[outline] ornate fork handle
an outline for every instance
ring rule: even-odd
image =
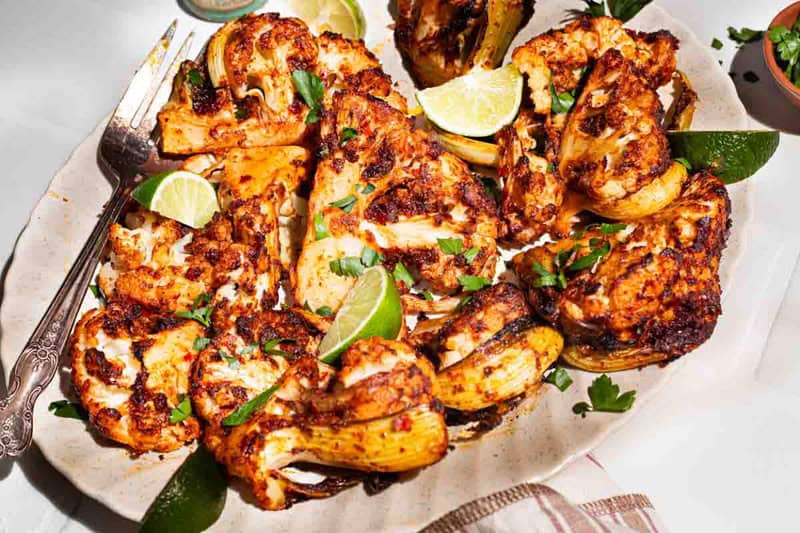
[[[108,237],[108,227],[118,216],[126,202],[128,191],[118,186],[101,214],[95,227],[43,317],[30,338],[11,371],[8,386],[8,396],[0,399],[0,457],[20,455],[29,445],[32,438],[34,405],[40,394],[53,378],[58,368],[59,358],[67,342],[81,303]]]

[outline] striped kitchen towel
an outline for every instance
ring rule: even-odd
[[[519,532],[542,533],[631,533],[665,533],[666,529],[656,513],[649,499],[642,494],[622,494],[599,463],[591,455],[576,461],[554,477],[542,483],[525,483],[478,499],[465,504],[439,518],[424,529],[422,533],[515,533]]]

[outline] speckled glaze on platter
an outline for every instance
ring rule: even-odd
[[[225,510],[213,529],[221,531],[384,531],[414,530],[463,503],[517,483],[545,479],[579,456],[586,453],[637,413],[640,407],[675,375],[680,380],[681,360],[662,368],[656,366],[615,374],[614,378],[622,390],[637,389],[637,402],[627,414],[595,414],[584,419],[572,414],[571,406],[584,398],[594,374],[572,371],[576,384],[562,394],[550,386],[518,408],[515,417],[479,441],[459,444],[443,461],[375,496],[368,496],[357,487],[330,499],[304,502],[282,512],[263,512],[249,500],[248,490],[232,485]],[[97,167],[95,153],[104,123],[80,145],[57,175],[32,213],[30,221],[20,237],[6,279],[3,305],[0,314],[2,364],[7,376],[16,357],[57,288],[111,190]],[[164,455],[147,454],[133,460],[126,450],[98,440],[80,422],[53,417],[46,410],[50,402],[64,397],[70,386],[68,373],[62,370],[43,394],[36,407],[34,439],[48,460],[80,489],[125,517],[138,520],[189,450]],[[698,41],[684,25],[657,6],[649,5],[628,26],[647,31],[666,28],[681,39],[678,67],[687,73],[700,97],[700,104],[693,129],[745,129],[747,116],[726,73],[721,69],[705,44]],[[405,95],[412,96],[412,87],[393,42],[390,26],[392,21],[386,2],[362,1],[368,20],[367,44],[376,52]],[[720,271],[726,293],[735,278],[738,258],[745,252],[744,238],[750,215],[752,184],[746,181],[730,187],[734,225]],[[512,48],[541,32],[563,23],[567,9],[581,3],[540,0],[530,24],[517,37]],[[713,340],[688,357],[700,357],[714,346]],[[270,10],[278,10],[282,2],[270,2]]]

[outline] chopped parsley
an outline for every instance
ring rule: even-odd
[[[743,44],[759,40],[763,37],[764,32],[759,30],[755,30],[745,27],[737,30],[735,27],[728,27],[728,34],[730,39],[740,44]]]
[[[274,385],[247,402],[241,405],[222,420],[223,426],[237,426],[246,422],[253,412],[261,408],[278,389],[278,385]]]
[[[342,131],[340,138],[340,147],[346,145],[349,141],[353,139],[358,135],[358,131],[354,128],[346,127]]]
[[[93,295],[98,301],[101,306],[106,305],[106,300],[105,296],[100,288],[97,284],[90,284],[89,288]]]
[[[335,275],[346,277],[357,277],[364,273],[364,266],[360,257],[342,257],[329,262],[329,268]]]
[[[556,90],[553,82],[551,79],[550,86],[551,96],[552,98],[551,109],[554,114],[561,114],[569,112],[575,104],[575,96],[571,93],[568,92],[559,94]]]
[[[210,302],[211,296],[207,293],[202,293],[195,298],[190,311],[179,311],[174,314],[179,317],[194,320],[206,327],[210,327],[210,323],[211,315],[213,311],[213,307],[209,305],[199,307],[200,304]]]
[[[313,221],[315,234],[315,240],[319,241],[330,236],[328,229],[325,223],[321,213],[317,213],[314,217]]]
[[[332,308],[328,306],[320,306],[315,312],[318,316],[327,317],[332,316],[333,312]]]
[[[364,266],[368,268],[376,265],[383,261],[384,259],[383,255],[371,248],[365,246],[362,252],[361,257],[361,261]]]
[[[604,223],[599,225],[599,229],[600,233],[605,234],[613,234],[623,230],[627,228],[627,224],[623,223]]]
[[[591,404],[584,402],[580,402],[575,404],[572,409],[575,414],[585,417],[586,413],[594,411],[599,412],[615,412],[613,413],[625,412],[631,408],[635,400],[636,391],[632,390],[621,394],[619,386],[613,383],[610,377],[604,374],[594,380],[587,390]]]
[[[721,50],[723,47],[723,43],[718,38],[714,38],[711,43],[712,48],[716,49],[717,50]]]
[[[599,243],[595,244],[591,244],[591,240],[589,245],[593,247],[590,252],[586,255],[574,261],[567,267],[569,271],[573,272],[587,268],[591,268],[604,257],[607,256],[611,248],[609,242],[604,242],[602,246],[598,246]]]
[[[491,280],[481,276],[466,275],[462,275],[457,278],[464,291],[471,292],[476,291],[488,286],[491,286],[492,284]]]
[[[540,263],[538,261],[533,263],[532,269],[540,277],[534,281],[534,287],[557,287],[561,289],[565,289],[567,285],[566,278],[563,271],[559,270],[555,272],[551,272]]]
[[[179,404],[170,412],[169,421],[172,425],[181,422],[187,418],[192,414],[192,408],[190,399],[188,395],[182,394],[178,397]]]
[[[56,416],[64,418],[71,418],[81,420],[89,420],[89,413],[78,403],[74,402],[70,402],[67,400],[59,400],[50,403],[47,410],[51,411]]]
[[[438,238],[437,242],[442,252],[448,255],[456,255],[461,254],[463,246],[463,240],[459,238]]]
[[[769,33],[769,40],[775,45],[780,61],[786,75],[796,86],[800,86],[800,53],[800,19],[799,17],[790,30],[785,26],[778,26],[771,29]]]
[[[428,290],[423,290],[421,293],[423,297],[426,301],[433,301],[434,298],[433,297],[432,293]]]
[[[463,255],[467,263],[467,264],[471,264],[475,259],[479,253],[480,249],[476,247],[471,247],[471,248],[464,252]]]
[[[653,0],[606,0],[608,7],[608,11],[610,15],[625,22],[631,19],[648,4]],[[582,0],[586,6],[583,10],[570,10],[573,14],[580,15],[587,15],[593,17],[601,17],[606,15],[606,9],[603,0]]]
[[[309,108],[309,112],[305,120],[305,124],[311,124],[319,121],[319,115],[322,108],[322,104],[324,93],[324,86],[321,79],[314,74],[303,70],[294,70],[292,73],[292,78],[295,88]]]
[[[371,183],[367,183],[360,192],[360,194],[365,195],[366,195],[370,194],[376,190],[376,186]]]
[[[210,338],[198,336],[195,340],[193,344],[193,349],[196,351],[201,351],[205,349],[211,341]]]
[[[223,360],[227,363],[228,367],[235,370],[240,367],[240,362],[238,357],[232,356],[228,354],[224,349],[220,349],[218,353]]]
[[[200,86],[204,85],[204,80],[198,69],[192,69],[188,72],[187,76],[190,83],[195,86]]]
[[[396,282],[400,282],[405,283],[406,287],[411,288],[414,284],[414,280],[410,273],[406,267],[402,262],[398,262],[395,266],[393,273],[393,276]]]
[[[565,368],[559,366],[554,369],[545,377],[544,381],[553,385],[554,385],[562,392],[568,389],[573,382],[573,380]]]
[[[258,348],[258,344],[250,344],[248,345],[238,349],[237,352],[238,355],[248,355],[252,353]]]
[[[357,198],[353,195],[349,195],[332,203],[328,204],[333,207],[337,207],[341,209],[346,213],[350,213],[357,202]]]
[[[264,342],[262,348],[263,352],[268,355],[275,355],[290,358],[294,358],[294,355],[286,351],[277,348],[278,345],[285,342],[288,343],[292,343],[297,342],[293,339],[285,338],[277,338]]]

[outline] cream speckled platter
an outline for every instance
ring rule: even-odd
[[[544,387],[537,398],[526,401],[506,423],[479,441],[460,444],[439,463],[375,496],[368,497],[359,486],[329,499],[301,503],[286,511],[264,512],[253,504],[248,490],[234,482],[223,514],[213,529],[221,531],[403,531],[417,528],[468,501],[521,482],[541,480],[555,473],[574,458],[588,452],[614,430],[635,415],[639,407],[674,375],[680,380],[680,360],[664,368],[652,367],[613,375],[622,390],[637,389],[635,407],[624,414],[594,414],[583,419],[571,413],[572,404],[585,399],[586,389],[596,375],[572,370],[576,384],[562,394],[553,387]],[[104,124],[82,143],[55,177],[33,212],[29,224],[20,236],[6,280],[5,296],[0,314],[2,333],[0,356],[7,376],[17,356],[77,254],[111,189],[96,165],[96,150]],[[63,369],[40,398],[36,407],[34,439],[49,461],[83,491],[125,517],[138,520],[186,454],[186,450],[160,457],[153,453],[132,459],[126,450],[96,439],[81,422],[52,416],[47,411],[47,404],[70,393],[69,373]],[[666,28],[682,40],[677,65],[687,73],[700,97],[700,104],[693,129],[746,129],[747,117],[728,75],[720,68],[706,44],[699,42],[682,23],[657,6],[649,5],[628,26],[649,31]],[[393,43],[387,0],[362,0],[368,20],[367,44],[381,57],[387,71],[399,82],[400,90],[410,97],[412,88]],[[720,271],[724,290],[732,288],[737,260],[745,251],[743,237],[750,217],[749,202],[752,184],[745,182],[730,187],[734,225]],[[530,24],[519,34],[511,48],[552,27],[561,25],[568,7],[579,7],[579,2],[540,0]],[[702,357],[709,344],[687,357]],[[277,11],[283,2],[272,1],[269,9]]]

